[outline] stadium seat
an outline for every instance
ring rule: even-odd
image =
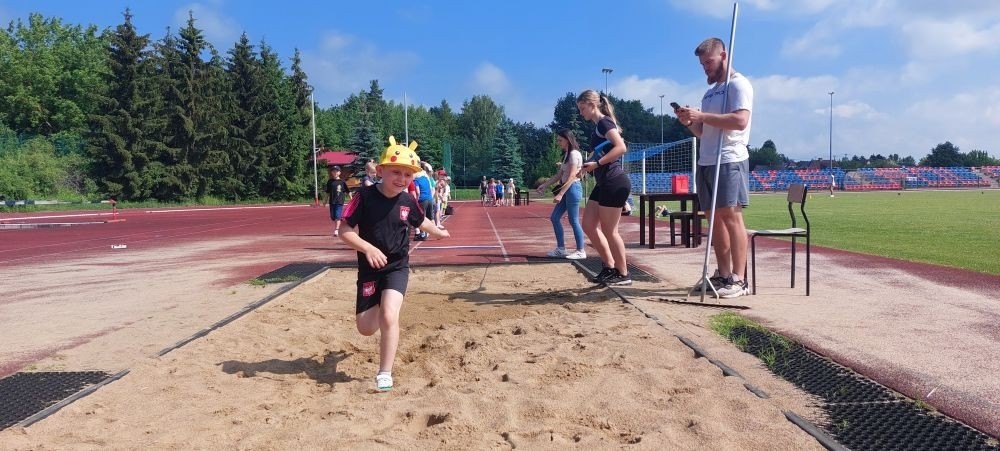
[[[749,230],[751,245],[751,263],[752,293],[756,296],[756,249],[755,240],[757,236],[776,237],[791,237],[791,288],[795,288],[796,250],[796,238],[804,237],[806,241],[806,296],[810,295],[810,223],[805,211],[805,205],[807,197],[808,187],[802,184],[793,184],[789,186],[787,198],[791,227],[785,229],[763,230]],[[796,215],[793,208],[794,204],[798,204],[805,227],[798,227]]]

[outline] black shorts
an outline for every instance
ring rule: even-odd
[[[626,203],[630,195],[631,186],[628,176],[624,173],[601,182],[597,184],[591,193],[589,200],[596,201],[600,206],[622,208]]]
[[[388,289],[395,290],[405,295],[408,283],[408,277],[409,267],[403,267],[385,272],[380,271],[368,274],[363,274],[359,273],[357,283],[356,314],[362,313],[380,304],[383,290]]]

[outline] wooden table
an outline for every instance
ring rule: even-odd
[[[692,201],[692,211],[695,212],[699,210],[699,203],[697,193],[649,193],[640,195],[639,209],[640,221],[640,245],[646,244],[646,232],[647,220],[649,230],[648,245],[649,249],[655,249],[655,221],[656,219],[655,206],[656,201],[680,201],[681,211],[687,211],[687,202]],[[647,218],[647,210],[649,213]]]

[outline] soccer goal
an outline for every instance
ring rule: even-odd
[[[673,181],[675,175],[687,175],[689,182],[688,191],[695,192],[694,177],[695,173],[697,141],[695,137],[668,143],[628,143],[626,152],[623,158],[624,169],[629,175],[633,194],[639,194],[673,192]]]

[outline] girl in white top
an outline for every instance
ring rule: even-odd
[[[559,183],[559,187],[555,191],[553,201],[556,204],[550,216],[556,238],[557,246],[546,255],[553,257],[564,257],[570,259],[581,259],[586,258],[584,243],[584,234],[580,220],[580,202],[583,196],[583,191],[579,176],[582,165],[582,155],[579,149],[576,139],[571,130],[564,129],[557,131],[557,142],[564,152],[564,156],[558,172],[539,186],[536,192],[541,193],[549,186],[555,183]],[[568,253],[564,243],[564,234],[561,219],[565,212],[574,234],[576,250]]]

